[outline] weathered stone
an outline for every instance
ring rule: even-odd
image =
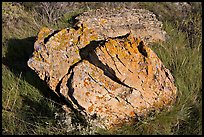
[[[95,116],[99,119],[98,122],[108,128],[131,120],[139,116],[147,115],[150,110],[158,110],[164,107],[169,106],[175,101],[177,88],[174,85],[174,79],[169,71],[153,51],[139,39],[137,39],[130,33],[118,37],[105,39],[101,40],[95,31],[87,28],[83,23],[78,29],[63,29],[59,31],[55,31],[45,28],[39,32],[37,41],[35,43],[33,57],[29,59],[28,64],[29,67],[36,71],[40,78],[46,81],[49,87],[59,95],[63,95],[69,102],[70,106],[88,116]]]
[[[166,32],[162,30],[162,26],[163,26],[162,22],[158,21],[156,18],[155,14],[147,10],[143,9],[127,9],[123,8],[119,9],[112,8],[114,9],[108,9],[104,7],[103,8],[95,10],[90,10],[80,15],[75,18],[77,21],[76,25],[80,25],[84,23],[86,23],[87,24],[89,28],[95,29],[96,31],[99,35],[99,39],[103,40],[105,36],[106,37],[115,37],[124,35],[130,32],[130,30],[134,37],[140,38],[142,40],[146,43],[156,42],[161,41],[165,41],[166,37]]]
[[[37,41],[36,41],[34,46],[35,52],[34,50],[33,56],[28,62],[28,64],[31,68],[35,70],[41,79],[46,81],[51,89],[55,91],[57,85],[64,75],[67,73],[70,66],[81,60],[79,53],[79,49],[86,45],[91,41],[97,39],[97,34],[90,29],[88,29],[84,26],[81,26],[80,28],[76,30],[71,28],[72,29],[63,29],[59,31],[54,31],[47,28],[44,28],[39,32]]]

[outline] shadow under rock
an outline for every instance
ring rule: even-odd
[[[7,42],[7,51],[5,57],[2,58],[2,63],[12,72],[13,72],[18,78],[21,73],[21,78],[23,79],[33,86],[38,89],[43,96],[49,98],[58,103],[61,103],[59,97],[47,86],[45,81],[41,80],[38,76],[33,70],[28,67],[27,62],[32,55],[32,54],[34,50],[34,43],[36,39],[36,37],[32,36],[34,37],[30,37],[23,39],[9,39]]]

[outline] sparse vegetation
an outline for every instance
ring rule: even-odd
[[[202,8],[201,3],[195,2],[190,2],[191,10],[180,12],[176,6],[169,2],[158,3],[144,2],[118,3],[97,2],[89,3],[85,2],[81,3],[64,3],[65,5],[56,4],[62,8],[52,16],[42,8],[42,3],[35,2],[3,2],[2,5],[2,134],[6,135],[9,134],[13,135],[16,134],[20,135],[29,134],[39,135],[52,134],[162,134],[171,135],[177,134],[181,135],[196,134],[194,135],[202,134],[202,50],[202,24],[201,26]],[[152,115],[144,119],[133,125],[125,125],[118,129],[107,131],[101,129],[91,132],[89,128],[80,131],[79,129],[68,131],[69,126],[63,126],[55,117],[57,113],[62,113],[62,105],[59,99],[33,71],[27,67],[27,62],[33,51],[33,46],[36,36],[40,29],[44,26],[50,27],[54,29],[60,29],[72,26],[72,17],[84,11],[101,7],[101,6],[139,8],[144,8],[154,12],[157,16],[164,24],[164,28],[169,36],[166,42],[149,45],[157,54],[163,62],[170,70],[174,76],[176,85],[178,88],[178,97],[177,101],[170,111],[164,110],[161,113]],[[47,2],[48,10],[52,10]],[[77,115],[74,120],[77,121]],[[55,9],[55,4],[53,4],[54,8]]]

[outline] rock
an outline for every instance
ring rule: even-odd
[[[44,27],[38,34],[38,38],[34,45],[35,50],[32,57],[28,60],[28,66],[36,72],[42,80],[46,81],[48,85],[57,95],[65,97],[69,103],[71,108],[80,112],[85,116],[86,116],[98,119],[97,124],[102,125],[108,128],[128,122],[140,116],[144,116],[152,111],[156,111],[173,104],[176,98],[177,90],[174,84],[174,79],[169,71],[153,51],[138,38],[133,37],[132,33],[128,33],[125,35],[105,39],[101,39],[94,29],[89,29],[86,24],[82,24],[78,29],[63,29],[59,31],[54,31]]]
[[[36,70],[37,73],[41,79],[46,81],[47,82],[49,87],[54,91],[56,90],[56,87],[59,82],[62,78],[67,72],[70,66],[71,66],[80,60],[81,60],[79,53],[79,49],[86,45],[91,41],[95,39],[97,39],[97,34],[92,30],[87,28],[83,26],[81,26],[78,30],[72,29],[63,29],[59,31],[49,30],[51,29],[45,28],[41,29],[41,30],[38,35],[38,39],[35,43],[34,47],[35,51],[34,50],[33,57],[28,61],[28,65],[33,69]]]
[[[130,32],[130,30],[134,37],[137,37],[144,41],[145,43],[149,43],[161,41],[165,41],[166,37],[166,32],[162,30],[162,26],[163,26],[162,22],[158,21],[156,18],[155,14],[147,10],[143,9],[128,9],[124,8],[118,9],[108,9],[103,7],[102,9],[92,10],[87,11],[89,12],[85,12],[75,18],[77,21],[76,26],[85,23],[87,24],[89,28],[95,29],[96,31],[99,35],[99,39],[102,40],[106,37],[115,37],[124,35]]]

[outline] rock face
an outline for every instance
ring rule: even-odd
[[[72,108],[88,116],[93,116],[98,119],[98,123],[108,128],[135,119],[139,116],[147,115],[151,110],[159,110],[164,107],[172,105],[176,98],[177,89],[174,85],[174,79],[169,71],[153,51],[139,39],[133,37],[132,33],[128,33],[120,36],[100,40],[100,34],[93,30],[88,28],[86,24],[81,24],[78,29],[63,29],[59,31],[54,31],[47,28],[44,28],[39,32],[37,40],[34,45],[34,51],[33,55],[28,62],[28,66],[36,72],[42,80],[45,80],[50,88],[57,94],[66,98]]]
[[[142,40],[146,43],[156,42],[161,41],[165,41],[166,37],[166,32],[162,30],[162,22],[158,21],[156,18],[155,14],[147,10],[143,9],[123,9],[125,8],[119,9],[111,9],[101,8],[103,9],[92,10],[84,13],[76,17],[77,22],[76,25],[80,25],[84,23],[86,23],[87,24],[89,28],[95,29],[96,31],[99,35],[99,39],[104,39],[104,37],[115,37],[124,35],[130,32],[136,37],[140,38]]]

